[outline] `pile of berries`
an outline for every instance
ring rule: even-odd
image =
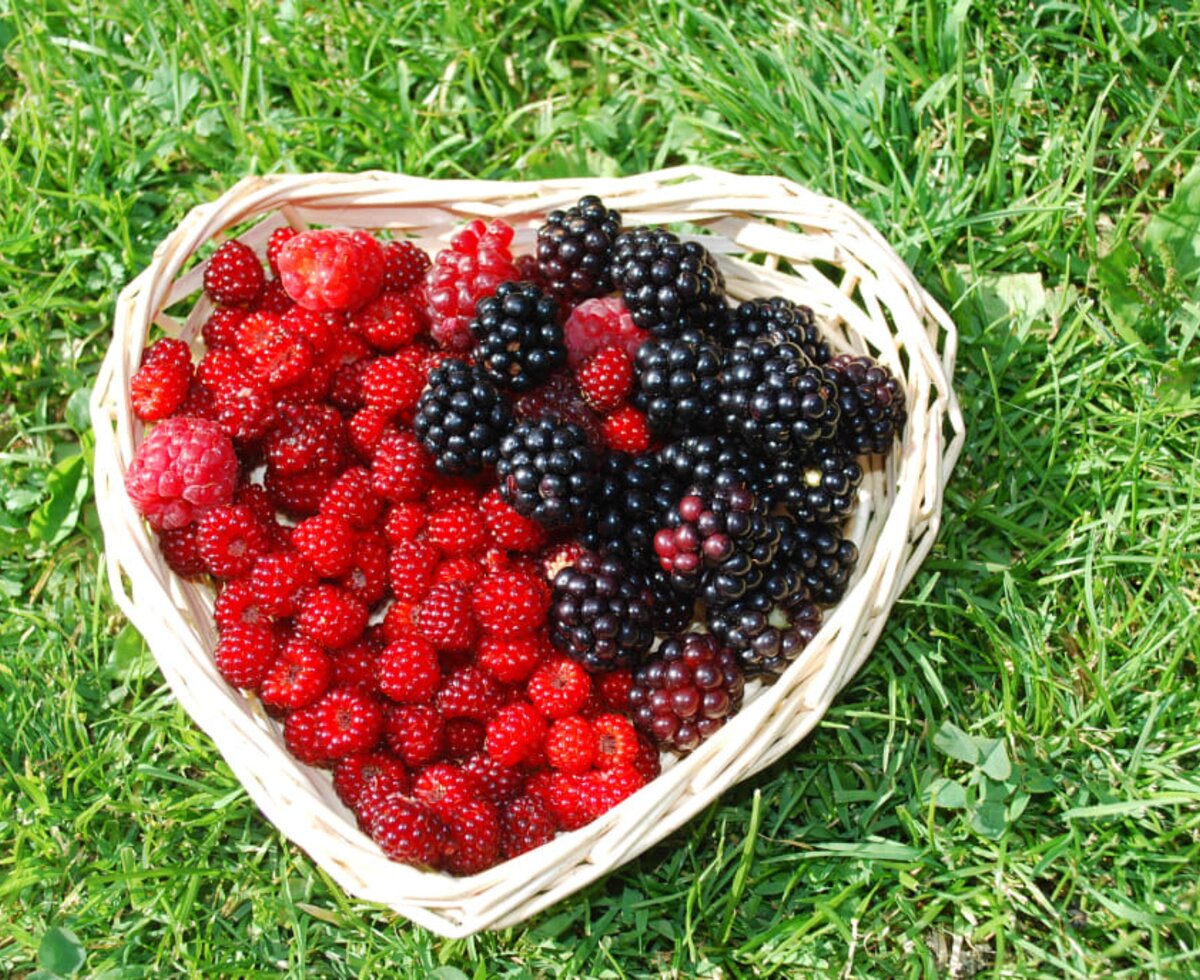
[[[433,257],[408,240],[384,240],[364,231],[278,229],[261,258],[241,241],[226,241],[207,260],[203,285],[211,310],[195,344],[164,337],[149,345],[129,390],[134,415],[151,426],[126,475],[127,490],[176,574],[216,584],[217,668],[230,684],[255,694],[276,719],[295,758],[332,771],[333,786],[364,830],[393,859],[458,875],[471,875],[588,823],[657,776],[661,751],[690,752],[739,709],[746,676],[780,674],[818,631],[822,608],[842,597],[858,554],[841,532],[866,466],[890,450],[905,421],[905,391],[887,368],[864,356],[832,355],[809,310],[782,297],[730,304],[719,265],[703,246],[661,228],[624,230],[620,215],[593,196],[546,218],[534,256],[512,254],[513,228],[474,221]]]

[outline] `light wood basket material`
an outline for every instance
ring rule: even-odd
[[[951,385],[956,345],[955,326],[876,229],[848,206],[776,177],[750,177],[689,166],[625,178],[521,182],[429,180],[382,172],[280,176],[244,179],[220,199],[194,209],[156,251],[152,264],[118,296],[113,339],[92,395],[96,498],[105,536],[107,566],[118,604],[146,639],[168,683],[189,715],[209,734],[262,812],[350,893],[385,906],[440,934],[458,937],[519,922],[581,888],[664,839],[727,789],[783,756],[809,733],[875,645],[892,605],[915,573],[937,535],[945,483],[962,445],[965,426]],[[128,386],[154,325],[199,347],[199,328],[212,307],[200,292],[204,265],[194,259],[205,246],[240,228],[239,238],[263,254],[269,233],[282,224],[389,229],[435,251],[471,218],[502,218],[517,227],[516,252],[532,252],[543,215],[588,193],[598,194],[631,225],[672,223],[697,232],[722,265],[730,295],[738,299],[781,294],[810,305],[838,351],[870,352],[903,378],[911,410],[901,446],[884,465],[868,469],[851,533],[863,554],[850,591],[828,615],[820,634],[775,684],[750,684],[744,708],[719,733],[682,761],[668,760],[661,776],[595,822],[472,878],[454,878],[393,863],[362,833],[332,790],[328,773],[300,765],[285,751],[279,730],[256,701],[227,686],[214,667],[213,591],[178,579],[169,569],[124,491],[123,476],[144,433],[131,411]],[[171,316],[186,300],[191,311]]]

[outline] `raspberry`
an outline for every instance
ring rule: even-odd
[[[384,292],[360,310],[352,319],[351,326],[361,334],[373,348],[384,352],[393,352],[412,343],[421,333],[423,325],[418,311],[410,298],[400,292]]]
[[[420,633],[440,650],[452,652],[465,652],[471,650],[476,634],[476,625],[471,610],[470,593],[466,587],[458,583],[444,583],[432,586],[427,594],[419,603],[414,618]]]
[[[232,349],[235,343],[236,328],[248,314],[246,310],[236,307],[220,306],[210,315],[201,328],[201,336],[207,350]]]
[[[302,597],[295,623],[300,632],[322,646],[332,650],[348,645],[361,637],[366,625],[369,613],[368,607],[343,589],[332,585],[322,584],[311,589]]]
[[[187,398],[192,382],[194,371],[190,349],[183,341],[171,338],[161,338],[145,350],[140,367],[130,381],[131,402],[135,415],[143,421],[157,421],[173,414]]]
[[[338,762],[333,773],[333,785],[338,796],[346,806],[356,810],[368,788],[373,795],[380,797],[397,793],[407,794],[410,787],[408,772],[401,763],[385,752],[376,751],[348,755]]]
[[[467,665],[455,670],[446,680],[437,694],[437,706],[444,719],[465,718],[482,723],[487,723],[504,704],[506,699],[505,691],[489,673],[475,666]]]
[[[343,360],[338,351],[339,341],[345,332],[343,314],[333,313],[320,313],[297,306],[293,306],[281,316],[280,323],[289,333],[302,338],[310,345],[315,356],[323,359],[337,353],[336,366],[341,366]]]
[[[463,769],[470,772],[476,777],[478,797],[499,805],[516,796],[521,790],[525,780],[519,770],[501,764],[482,751],[478,751],[463,763]]]
[[[315,766],[327,764],[328,760],[324,754],[324,747],[319,728],[319,716],[308,710],[291,712],[286,718],[283,731],[285,744],[291,754],[302,763]]]
[[[348,421],[347,428],[350,442],[355,452],[364,462],[372,460],[385,434],[394,430],[390,419],[385,413],[372,409],[363,408],[355,413]]]
[[[417,403],[425,386],[425,376],[399,357],[378,357],[364,368],[360,378],[362,394],[366,407],[374,409],[390,417],[409,415],[416,409]]]
[[[576,713],[582,708],[592,690],[590,675],[581,665],[565,657],[556,657],[544,663],[534,671],[527,685],[527,695],[538,711],[552,719],[563,718]]]
[[[591,766],[596,754],[597,740],[596,736],[587,720],[575,715],[571,715],[555,721],[551,726],[545,740],[546,761],[557,770],[575,773],[586,772]]]
[[[426,541],[399,541],[392,550],[389,565],[389,583],[397,599],[413,603],[419,602],[428,592],[432,584],[439,556],[437,549]]]
[[[468,505],[452,505],[431,514],[427,522],[427,533],[429,540],[439,547],[444,554],[451,557],[468,556],[481,553],[485,544],[485,534],[483,522],[476,507]]]
[[[503,765],[513,766],[529,758],[541,750],[546,724],[533,706],[524,702],[516,702],[501,708],[487,724],[486,751],[494,759]]]
[[[192,523],[180,528],[159,532],[158,542],[160,550],[169,567],[178,575],[184,578],[193,578],[206,573],[207,567],[199,553],[196,541],[196,524]]]
[[[233,686],[253,690],[261,684],[276,655],[276,640],[274,631],[268,626],[262,625],[239,624],[228,626],[221,631],[214,654],[215,665],[224,678]]]
[[[347,460],[347,446],[344,420],[337,410],[326,406],[307,403],[293,403],[279,406],[280,419],[278,423],[267,435],[265,441],[266,458],[272,473],[283,476],[305,473],[314,473],[332,477],[344,468]]]
[[[446,756],[452,759],[463,760],[482,750],[484,744],[486,732],[482,724],[466,718],[454,718],[445,721]]]
[[[567,364],[570,369],[577,370],[594,355],[609,346],[616,346],[632,359],[640,345],[650,337],[649,332],[636,326],[631,315],[619,297],[611,296],[586,300],[574,308],[564,325],[564,339],[567,349]]]
[[[375,662],[375,666],[378,689],[392,700],[401,703],[422,703],[430,700],[437,691],[441,681],[441,673],[436,648],[421,637],[413,636],[399,639],[386,646]]]
[[[242,307],[249,306],[257,300],[265,285],[266,279],[262,264],[252,249],[240,241],[231,240],[222,244],[213,254],[206,265],[203,277],[205,293],[218,305]]]
[[[427,253],[412,242],[405,240],[392,240],[383,244],[385,261],[384,290],[404,293],[419,284],[432,265],[432,261]]]
[[[477,652],[477,662],[500,682],[512,684],[525,681],[548,652],[548,641],[542,633],[503,638],[487,633],[479,641]]]
[[[650,447],[652,441],[650,428],[645,415],[632,405],[625,404],[619,407],[602,420],[600,430],[605,445],[613,451],[629,453],[636,456],[645,453]]]
[[[277,422],[276,404],[271,392],[267,387],[243,374],[222,378],[212,390],[212,415],[226,435],[240,443],[250,442],[259,439]]]
[[[419,867],[438,868],[449,837],[444,822],[429,808],[401,795],[394,795],[381,803],[370,824],[371,836],[390,859]]]
[[[389,555],[385,537],[379,531],[368,531],[356,535],[351,564],[345,573],[337,581],[354,596],[369,607],[373,606],[383,598],[387,590]]]
[[[480,580],[485,573],[485,568],[478,560],[462,557],[445,560],[438,564],[434,579],[434,583],[457,582],[467,586],[472,586]]]
[[[238,475],[238,461],[232,443],[215,422],[189,417],[175,417],[160,422],[138,448],[125,476],[126,491],[137,509],[155,530],[170,530],[183,527],[210,508],[228,503],[232,498]]]
[[[506,858],[512,858],[547,843],[554,838],[557,828],[557,823],[550,811],[541,801],[529,796],[519,796],[500,810],[502,852]]]
[[[627,763],[605,769],[589,774],[589,781],[592,791],[589,802],[594,816],[599,816],[618,804],[646,784],[637,767]]]
[[[631,764],[642,778],[644,786],[661,773],[661,762],[658,750],[645,736],[639,735],[638,746],[638,752]]]
[[[347,468],[335,479],[322,499],[320,506],[320,514],[343,518],[357,531],[376,525],[383,512],[384,502],[372,487],[370,471],[363,467]]]
[[[274,230],[269,237],[266,251],[268,264],[274,276],[279,276],[278,261],[279,254],[287,243],[298,234],[299,230],[290,226],[283,226]]]
[[[450,809],[445,818],[449,828],[449,841],[445,853],[445,866],[452,874],[465,876],[479,873],[498,863],[501,852],[501,838],[499,817],[494,804],[474,799]]]
[[[394,503],[418,500],[423,496],[433,477],[432,459],[411,432],[392,431],[384,434],[381,438],[371,464],[373,486],[377,492],[387,500]]]
[[[559,827],[564,830],[575,830],[591,822],[595,815],[592,803],[594,788],[591,780],[585,775],[566,772],[553,772],[548,774],[542,801],[546,805]]]
[[[423,529],[427,515],[425,507],[418,503],[408,502],[391,505],[388,509],[384,522],[384,531],[390,545],[395,546],[401,542],[415,539],[418,533]]]
[[[281,315],[296,307],[278,280],[268,278],[262,292],[251,308],[253,312],[264,311]]]
[[[289,296],[301,307],[320,312],[358,309],[374,298],[381,290],[384,273],[384,252],[378,241],[366,231],[308,230],[295,235],[284,246],[278,256],[279,277]]]
[[[336,577],[345,573],[353,560],[357,537],[349,523],[340,517],[319,514],[301,521],[293,530],[292,543],[295,548],[321,577]]]
[[[546,580],[551,581],[565,568],[575,565],[581,556],[588,550],[576,540],[567,540],[559,543],[542,554],[539,564],[542,574]]]
[[[210,508],[198,519],[197,542],[198,552],[213,575],[220,578],[235,578],[249,573],[257,560],[271,550],[271,542],[267,530],[248,506],[231,504]]]
[[[214,619],[220,632],[230,626],[244,625],[269,626],[274,622],[274,617],[259,601],[253,590],[251,583],[244,578],[223,583],[214,605]]]
[[[503,281],[518,279],[510,248],[514,232],[511,226],[498,220],[486,226],[482,220],[475,220],[450,240],[450,247],[437,253],[428,277],[428,300],[435,317],[430,334],[440,346],[448,350],[461,352],[469,349],[473,343],[468,324],[475,313],[478,300],[484,296],[491,295]]]
[[[623,403],[631,393],[634,381],[634,367],[632,357],[622,348],[615,345],[603,348],[586,361],[575,374],[583,398],[591,408],[602,414],[611,412]]]
[[[297,716],[310,715],[314,722],[316,745],[324,760],[334,761],[350,754],[370,751],[377,745],[383,730],[383,715],[377,704],[367,695],[352,689],[332,689],[310,706],[294,712],[287,718],[290,724]]]
[[[250,574],[250,587],[257,602],[270,614],[280,616],[290,616],[295,614],[304,591],[316,584],[317,576],[312,567],[301,554],[291,551],[281,551],[266,555],[258,559]]]
[[[445,749],[444,722],[437,710],[430,705],[398,705],[387,712],[385,723],[385,736],[388,748],[410,768],[416,768],[433,763],[441,757]]]
[[[550,604],[550,592],[545,582],[534,574],[514,569],[497,571],[490,574],[476,587],[472,600],[476,618],[483,629],[494,636],[507,638],[531,632],[544,624]]]
[[[445,818],[456,808],[475,799],[478,792],[478,778],[472,773],[449,763],[436,763],[425,768],[413,781],[411,795]]]
[[[311,516],[317,512],[321,501],[332,483],[332,477],[321,473],[299,473],[287,475],[281,475],[268,469],[264,477],[264,486],[273,505],[295,517]]]
[[[333,670],[333,678],[330,686],[353,688],[364,693],[370,693],[375,690],[375,663],[378,653],[377,648],[369,642],[361,641],[347,646],[331,653],[331,662]]]
[[[536,553],[545,545],[546,532],[537,521],[521,515],[504,500],[498,488],[493,488],[481,498],[480,508],[485,526],[497,545],[506,549],[527,553]]]
[[[633,681],[631,669],[626,668],[595,675],[593,680],[605,704],[609,707],[621,713],[629,713],[629,694]]]
[[[314,643],[301,637],[295,637],[287,643],[262,680],[260,687],[260,696],[265,704],[275,707],[289,709],[298,709],[312,704],[326,692],[332,679],[333,667],[328,655]]]
[[[479,485],[468,478],[439,476],[429,486],[426,496],[426,502],[433,511],[455,506],[477,506],[481,493]]]
[[[235,347],[252,378],[265,384],[272,390],[278,391],[298,382],[312,369],[314,362],[313,350],[305,339],[292,333],[283,324],[279,315],[261,311],[250,314],[238,326],[235,333]]]
[[[605,712],[591,719],[591,724],[596,740],[596,765],[598,769],[607,770],[631,764],[638,754],[638,735],[632,723],[624,716]]]

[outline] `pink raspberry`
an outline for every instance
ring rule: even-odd
[[[431,335],[440,346],[451,351],[467,351],[474,342],[469,330],[469,323],[474,314],[477,301],[484,296],[491,295],[502,282],[518,279],[510,247],[514,232],[513,228],[504,222],[497,220],[486,226],[482,220],[475,220],[451,240],[450,247],[438,253],[428,277],[428,302],[435,315]]]
[[[374,237],[365,231],[309,230],[298,234],[285,243],[277,258],[280,278],[287,293],[299,306],[319,312],[354,310],[368,303],[379,293],[383,282],[385,261],[382,247]]]
[[[636,326],[624,303],[619,297],[611,296],[585,300],[572,311],[564,325],[564,341],[567,348],[567,365],[573,370],[578,370],[590,358],[606,347],[616,346],[624,350],[631,360],[635,357],[638,347],[650,336],[648,332]]]
[[[189,417],[175,417],[160,422],[138,448],[125,477],[126,490],[137,509],[156,530],[169,530],[183,527],[210,508],[227,503],[232,499],[238,476],[238,460],[232,443],[215,422]]]

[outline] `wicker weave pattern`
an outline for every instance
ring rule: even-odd
[[[965,428],[951,385],[956,343],[956,328],[877,231],[851,208],[776,177],[743,177],[690,166],[627,178],[530,182],[434,181],[387,173],[321,174],[245,179],[215,202],[195,208],[157,250],[152,264],[119,295],[112,341],[92,396],[97,503],[105,534],[107,566],[118,604],[145,637],[177,699],[215,743],[265,815],[352,894],[383,904],[438,933],[452,937],[513,924],[547,907],[640,853],[682,825],[726,789],[779,758],[808,734],[875,645],[889,610],[930,549],[938,528],[945,482],[961,448]],[[719,257],[732,297],[782,295],[810,304],[836,350],[872,353],[904,380],[911,410],[902,446],[883,467],[868,469],[851,535],[863,552],[853,585],[801,658],[772,686],[749,685],[745,708],[721,732],[642,790],[591,824],[485,873],[462,880],[389,862],[336,798],[327,774],[297,764],[285,750],[278,730],[257,704],[226,685],[210,656],[216,639],[210,589],[176,579],[123,491],[123,475],[144,432],[129,407],[129,385],[153,324],[192,343],[212,306],[203,296],[181,321],[163,313],[200,290],[204,264],[183,271],[196,251],[234,226],[257,222],[239,237],[262,254],[270,232],[284,223],[394,229],[415,236],[424,247],[438,249],[467,219],[502,217],[517,227],[516,251],[532,251],[536,227],[549,209],[571,205],[584,193],[598,193],[631,224],[688,222],[705,227],[704,244]],[[844,272],[837,284],[813,264],[817,261]],[[765,266],[742,257],[765,252]]]

